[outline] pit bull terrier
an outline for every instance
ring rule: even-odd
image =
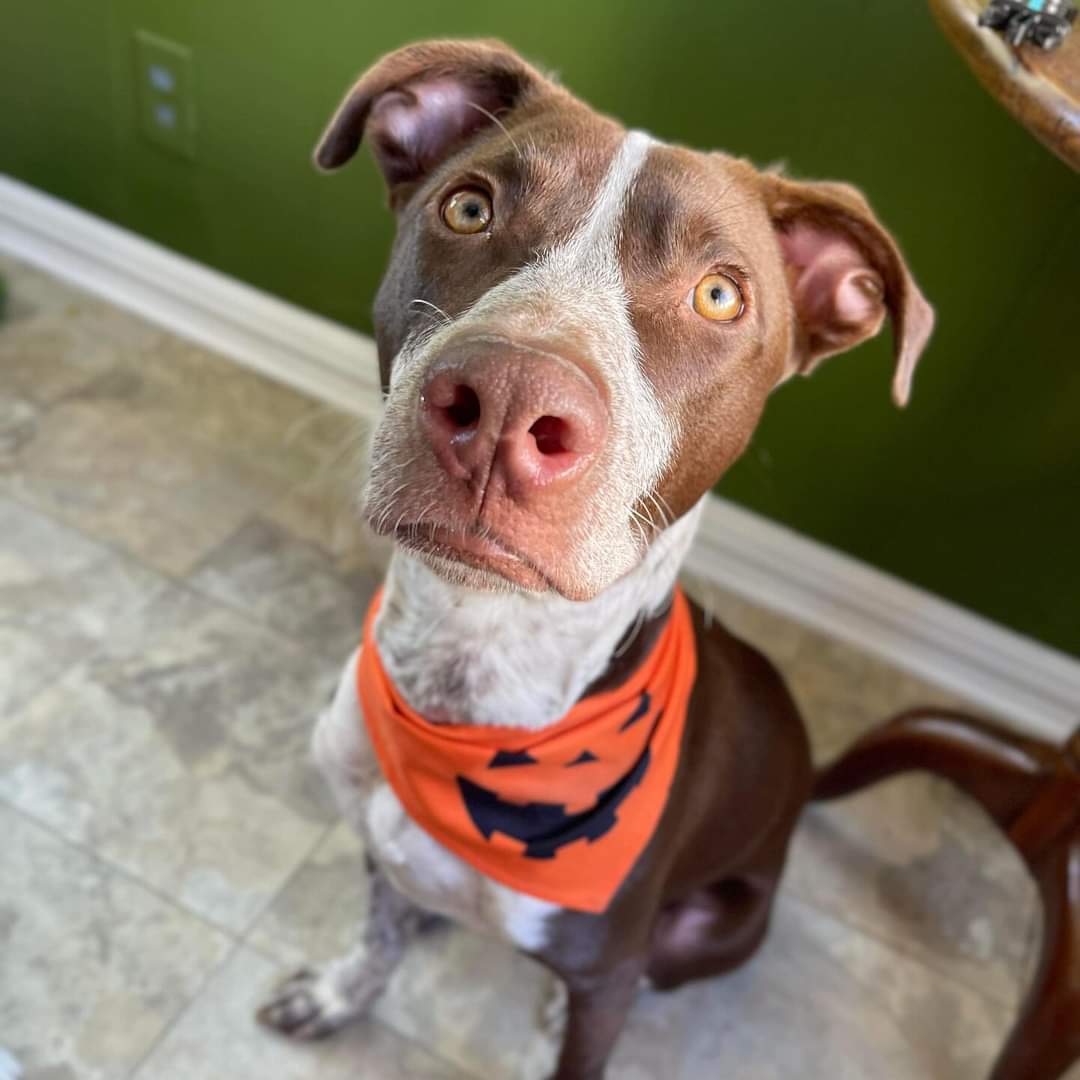
[[[599,114],[499,42],[434,41],[405,48],[380,60],[347,94],[315,152],[324,171],[343,167],[366,139],[386,180],[397,235],[374,311],[385,411],[373,438],[364,503],[370,525],[396,542],[384,588],[313,739],[314,754],[346,817],[365,839],[372,897],[362,941],[348,956],[285,981],[258,1014],[266,1025],[299,1039],[324,1036],[365,1013],[384,988],[410,940],[435,913],[496,935],[549,966],[567,985],[567,1020],[555,1076],[561,1080],[599,1078],[641,983],[664,989],[725,972],[747,960],[764,938],[792,830],[813,786],[807,736],[787,688],[768,660],[685,600],[675,582],[705,496],[745,448],[773,389],[892,325],[896,356],[891,395],[903,406],[934,318],[894,242],[856,189],[836,182],[798,182],[723,153],[683,149]]]

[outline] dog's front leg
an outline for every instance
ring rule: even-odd
[[[355,948],[317,970],[304,969],[284,981],[258,1011],[257,1016],[261,1023],[293,1038],[314,1039],[328,1036],[351,1021],[364,1016],[383,990],[403,957],[409,941],[430,917],[397,892],[374,862],[368,864],[371,877],[370,908],[362,942]]]
[[[559,1058],[552,1080],[602,1080],[607,1061],[624,1024],[639,987],[646,963],[645,957],[631,957],[610,970],[589,974],[563,974],[568,993],[566,1026]]]

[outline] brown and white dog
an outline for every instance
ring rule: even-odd
[[[934,319],[893,242],[856,189],[838,183],[798,183],[726,155],[674,147],[598,114],[500,43],[434,41],[393,52],[360,79],[331,121],[315,157],[324,170],[345,165],[366,138],[386,179],[399,230],[374,310],[386,411],[374,436],[365,505],[372,526],[397,540],[374,633],[384,667],[410,706],[432,722],[540,729],[557,721],[586,693],[619,685],[656,641],[704,496],[745,448],[773,388],[877,333],[889,315],[895,339],[894,399],[902,405]],[[746,959],[763,939],[792,829],[811,791],[812,773],[804,727],[780,677],[763,657],[694,609],[698,667],[675,780],[654,837],[603,914],[567,910],[499,884],[448,851],[412,820],[379,769],[357,702],[354,655],[314,735],[315,755],[346,816],[366,840],[372,884],[367,928],[355,953],[284,983],[259,1013],[265,1024],[302,1039],[325,1035],[369,1009],[428,913],[447,915],[511,942],[555,970],[569,989],[567,1023],[556,1075],[564,1080],[600,1077],[641,981],[663,988],[728,970]]]

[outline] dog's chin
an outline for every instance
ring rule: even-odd
[[[459,532],[438,526],[401,525],[394,532],[393,537],[398,546],[419,558],[444,580],[461,587],[479,591],[518,592],[534,594],[556,594],[570,600],[589,600],[596,594],[591,590],[584,590],[561,574],[548,571],[541,563],[500,540],[481,532]]]
[[[394,540],[403,548],[418,556],[442,577],[464,587],[486,591],[562,592],[541,566],[500,540],[477,531],[460,532],[444,526],[407,524],[399,526],[394,532]]]
[[[470,564],[456,557],[436,554],[408,545],[400,545],[418,558],[441,578],[451,584],[468,590],[482,592],[517,592],[537,594],[550,593],[550,589],[544,588],[538,589],[523,585],[492,569]]]

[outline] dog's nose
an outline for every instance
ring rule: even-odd
[[[608,426],[608,411],[594,382],[580,367],[556,355],[508,348],[482,352],[437,364],[421,391],[421,414],[437,458],[448,475],[483,489],[498,474],[512,498],[521,500],[543,488],[571,481],[586,472],[604,445]]]

